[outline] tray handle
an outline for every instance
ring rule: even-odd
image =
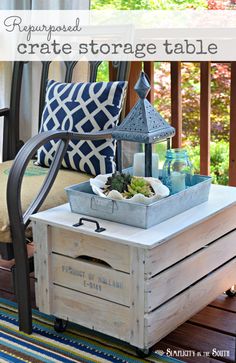
[[[96,225],[96,227],[95,232],[100,233],[106,230],[105,228],[100,227],[99,222],[95,220],[87,218],[80,218],[78,223],[74,224],[73,223],[73,227],[78,227],[84,225],[83,220],[85,223],[85,221],[93,223],[97,224]]]
[[[115,200],[113,200],[106,198],[100,198],[92,197],[91,200],[90,208],[93,210],[98,211],[105,211],[113,214],[118,208]]]

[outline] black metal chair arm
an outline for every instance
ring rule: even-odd
[[[112,132],[113,132],[115,128],[110,128],[110,129],[98,131],[96,132],[85,133],[81,134],[77,133],[72,133],[71,139],[76,140],[95,140],[104,139],[108,139],[112,138]]]
[[[9,114],[10,109],[8,108],[2,108],[4,109],[0,109],[0,117],[6,116],[10,115]]]
[[[12,236],[16,270],[16,286],[21,286],[24,291],[18,294],[19,314],[20,329],[29,334],[32,332],[31,307],[29,281],[29,269],[27,257],[25,234],[25,228],[29,223],[31,215],[38,211],[49,192],[55,180],[59,170],[70,140],[95,140],[107,138],[111,138],[112,129],[94,133],[86,133],[82,134],[63,131],[50,131],[44,132],[35,136],[25,143],[18,153],[14,161],[8,178],[7,189],[7,203]],[[21,201],[21,187],[25,171],[29,162],[35,154],[38,149],[47,142],[54,139],[59,140],[59,145],[47,175],[38,194],[23,216]]]
[[[69,142],[71,140],[97,140],[107,138],[111,138],[112,129],[107,130],[91,133],[85,133],[81,134],[77,133],[62,131],[49,131],[36,135],[27,142],[25,144],[18,153],[14,161],[9,175],[7,189],[7,200],[10,223],[12,230],[12,234],[16,225],[23,223],[24,227],[28,225],[30,215],[38,211],[49,192],[54,182],[61,165],[64,156]],[[20,196],[21,194],[21,187],[25,171],[29,162],[40,147],[49,141],[56,139],[61,140],[55,156],[45,180],[37,196],[28,208],[23,216],[22,211]]]

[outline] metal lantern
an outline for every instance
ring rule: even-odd
[[[115,140],[121,141],[123,140],[145,144],[145,177],[152,176],[152,144],[167,140],[168,149],[170,146],[170,140],[175,134],[175,129],[167,123],[164,119],[155,109],[146,98],[150,90],[150,84],[144,72],[141,72],[139,79],[134,88],[139,97],[138,101],[120,125],[113,131],[112,136]],[[122,169],[121,165],[119,165],[118,169]]]

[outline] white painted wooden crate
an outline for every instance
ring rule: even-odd
[[[63,319],[69,320],[120,339],[142,349],[150,347],[209,303],[221,293],[236,283],[236,213],[236,188],[212,186],[209,201],[147,230],[131,227],[116,223],[98,220],[107,231],[100,233],[93,232],[93,224],[76,228],[71,226],[78,221],[78,215],[71,213],[68,204],[32,216],[36,253],[35,258],[37,286],[36,297],[39,310]]]

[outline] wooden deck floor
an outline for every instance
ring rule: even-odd
[[[169,353],[185,362],[207,363],[210,362],[214,363],[225,362],[236,362],[236,298],[229,298],[222,294],[208,306],[197,314],[190,320],[185,323],[171,333],[156,345],[156,349],[162,350]],[[10,300],[15,301],[15,297],[13,293],[11,274],[8,268],[9,264],[3,264],[0,262],[1,267],[0,270],[0,296]],[[31,279],[32,289],[32,303],[35,308],[34,287],[34,279],[32,275]],[[188,356],[183,355],[188,354]]]

